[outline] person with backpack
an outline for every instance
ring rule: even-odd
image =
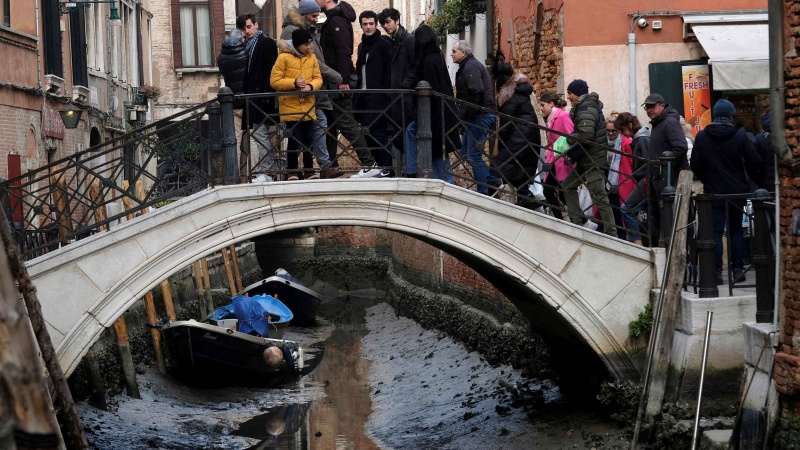
[[[602,112],[602,104],[597,93],[590,92],[586,81],[576,78],[567,87],[567,97],[572,107],[569,113],[574,125],[574,130],[571,136],[582,140],[570,140],[571,147],[567,154],[568,161],[575,164],[574,170],[565,178],[563,184],[567,205],[569,220],[574,224],[588,226],[580,202],[578,190],[581,184],[585,185],[589,192],[593,202],[597,205],[604,225],[604,232],[612,237],[617,235],[613,211],[610,205],[606,190],[604,172],[608,169],[607,152],[604,146],[606,142],[605,121]]]

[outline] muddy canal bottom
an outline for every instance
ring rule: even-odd
[[[307,362],[315,368],[306,376],[278,387],[267,388],[237,387],[210,389],[189,387],[152,369],[138,376],[142,400],[119,396],[110,400],[111,411],[101,411],[82,402],[78,407],[91,447],[101,449],[276,449],[311,450],[429,449],[628,448],[630,444],[616,427],[593,414],[563,405],[557,388],[550,381],[531,382],[508,366],[491,367],[477,353],[466,350],[462,345],[433,330],[426,330],[410,320],[396,316],[390,306],[382,304],[367,309],[366,323],[326,324],[313,328],[288,330],[285,338],[299,341],[307,351]],[[507,393],[521,389],[537,391],[542,397],[541,408],[517,407]]]

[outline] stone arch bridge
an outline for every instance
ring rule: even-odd
[[[146,214],[113,229],[87,238],[28,262],[28,272],[35,283],[45,319],[64,371],[70,375],[100,334],[141,297],[167,277],[201,257],[236,242],[277,231],[310,226],[360,225],[389,229],[423,240],[458,257],[496,286],[529,318],[534,326],[578,340],[594,352],[613,376],[625,379],[637,377],[638,370],[625,346],[629,322],[637,318],[660,281],[657,269],[663,267],[663,252],[647,249],[436,180],[415,179],[339,180],[247,184],[215,187]]]

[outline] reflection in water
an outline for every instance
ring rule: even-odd
[[[266,413],[244,422],[231,434],[263,440],[250,449],[335,450],[371,450],[379,448],[364,434],[364,426],[371,412],[371,402],[368,381],[368,362],[360,357],[362,331],[335,330],[325,342],[325,354],[315,371],[309,376],[325,385],[327,396],[312,403],[283,405],[272,408]]]

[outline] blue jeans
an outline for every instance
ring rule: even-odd
[[[409,123],[405,133],[405,153],[406,173],[412,174],[416,174],[418,170],[417,160],[418,156],[417,143],[417,135],[416,120]],[[446,155],[439,159],[434,159],[432,162],[433,177],[437,179],[443,180],[451,184],[455,184],[449,157]]]
[[[466,130],[462,138],[462,148],[458,150],[462,157],[466,156],[466,158],[472,169],[474,178],[477,184],[477,191],[488,195],[489,169],[483,158],[485,144],[488,136],[489,130],[494,128],[496,123],[497,118],[494,114],[482,113],[476,116],[471,122],[466,125]]]
[[[729,201],[727,212],[723,201],[715,201],[712,208],[713,228],[715,244],[716,268],[717,272],[722,272],[722,258],[723,250],[722,239],[725,232],[727,222],[727,231],[730,235],[731,245],[728,256],[730,269],[743,268],[743,258],[745,251],[745,247],[742,229],[743,210],[745,203],[745,199],[734,199]]]
[[[625,228],[627,231],[627,240],[630,242],[634,242],[641,239],[640,229],[638,217],[638,213],[642,211],[646,205],[645,201],[635,206],[631,206],[625,203],[621,206],[620,211]]]
[[[319,108],[315,109],[317,119],[314,122],[312,130],[313,138],[313,152],[320,167],[330,166],[331,162],[328,153],[326,143],[326,136],[325,132],[327,127],[327,118],[323,109]]]

